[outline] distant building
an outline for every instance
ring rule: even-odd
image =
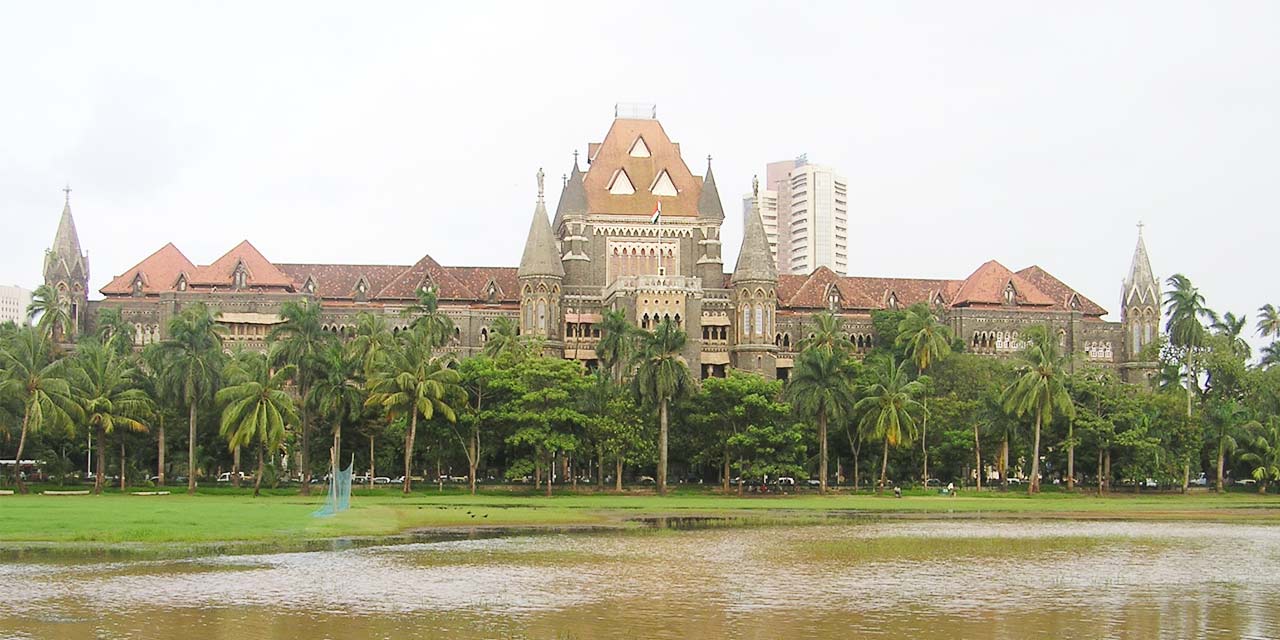
[[[804,155],[795,160],[768,163],[763,188],[758,191],[759,207],[779,273],[807,275],[820,267],[826,267],[842,275],[848,273],[848,204],[846,180],[831,168],[808,163]],[[754,196],[744,196],[744,216],[749,214],[749,204]]]
[[[11,322],[20,325],[28,325],[27,309],[32,300],[32,291],[16,286],[6,286],[0,285],[0,324]]]

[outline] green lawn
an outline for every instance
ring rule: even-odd
[[[550,499],[528,492],[492,491],[473,496],[451,487],[438,494],[433,486],[405,498],[394,488],[356,491],[350,511],[326,519],[312,516],[323,496],[299,497],[294,491],[278,492],[255,499],[245,490],[212,488],[197,495],[136,496],[113,493],[102,496],[0,496],[0,543],[7,545],[36,542],[106,544],[121,543],[183,543],[212,544],[234,542],[276,543],[295,546],[302,542],[352,536],[384,536],[422,528],[463,526],[618,525],[633,517],[671,515],[745,515],[755,518],[815,518],[832,511],[877,514],[924,514],[931,517],[963,516],[1193,519],[1200,520],[1243,520],[1280,523],[1280,498],[1249,493],[1174,495],[1117,495],[1099,498],[1084,494],[1048,493],[1032,498],[1019,493],[962,494],[958,497],[913,494],[903,498],[869,495],[722,496],[707,490],[682,489],[665,498],[650,494],[559,494]]]

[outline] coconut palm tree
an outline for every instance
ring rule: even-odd
[[[72,333],[73,325],[69,302],[65,296],[60,295],[56,289],[47,284],[42,284],[32,292],[32,301],[26,309],[28,318],[35,321],[37,326],[43,333],[54,341],[58,341]]]
[[[140,372],[129,359],[95,341],[86,341],[78,346],[73,365],[73,392],[82,410],[86,424],[93,431],[98,443],[98,456],[94,492],[101,495],[105,470],[106,437],[120,431],[144,432],[148,430],[148,423],[155,413],[155,404],[141,387]],[[125,485],[123,453],[122,455],[120,479],[121,489]]]
[[[635,359],[636,367],[632,383],[637,396],[655,405],[658,409],[659,427],[657,485],[659,495],[665,495],[667,481],[669,406],[672,401],[681,398],[692,390],[696,384],[682,353],[687,340],[686,333],[669,320],[663,320],[651,331],[638,330],[639,344]]]
[[[524,353],[524,346],[519,335],[518,325],[513,319],[504,316],[496,318],[489,328],[486,341],[481,354],[495,359],[504,355]]]
[[[1263,337],[1280,338],[1280,312],[1275,305],[1268,303],[1258,309],[1259,319],[1257,325],[1257,333]]]
[[[825,311],[816,314],[812,317],[813,329],[812,335],[800,340],[797,346],[802,351],[813,349],[819,349],[830,353],[849,354],[854,347],[842,330],[840,319],[831,312]]]
[[[1276,340],[1262,348],[1260,364],[1264,367],[1268,367],[1280,365],[1280,340]]]
[[[1196,375],[1194,363],[1195,352],[1203,347],[1207,332],[1204,327],[1204,321],[1213,319],[1213,313],[1204,305],[1204,298],[1185,275],[1175,274],[1166,281],[1171,290],[1166,292],[1164,305],[1168,316],[1166,327],[1171,346],[1179,350],[1186,378],[1187,400],[1187,416],[1191,415],[1192,399]]]
[[[921,376],[927,375],[928,369],[934,364],[946,358],[951,352],[952,333],[948,327],[940,322],[932,311],[927,305],[920,303],[910,307],[898,326],[897,346],[904,347],[906,355],[913,362]],[[927,381],[923,402],[924,410],[921,422],[920,437],[923,456],[922,481],[927,487],[928,479],[928,450],[927,446],[928,406]]]
[[[11,397],[22,406],[21,428],[15,457],[15,484],[20,493],[27,491],[21,479],[21,459],[28,435],[50,427],[69,427],[82,417],[82,412],[75,400],[69,380],[65,361],[54,357],[51,339],[38,328],[23,327],[0,347],[0,396]]]
[[[315,379],[311,392],[310,404],[316,407],[320,415],[331,423],[333,439],[330,459],[332,471],[335,475],[340,466],[341,436],[343,427],[354,423],[359,417],[364,405],[365,391],[362,381],[361,359],[358,354],[335,342],[330,344],[320,356],[318,371],[320,375]]]
[[[605,370],[609,371],[615,383],[620,385],[625,376],[625,368],[633,361],[638,345],[637,339],[639,335],[634,327],[626,318],[625,313],[619,310],[610,310],[602,314],[601,329],[602,335],[595,349],[601,364]]]
[[[379,409],[390,422],[402,416],[409,417],[409,427],[406,431],[403,492],[407,494],[411,491],[412,464],[413,450],[419,416],[428,421],[438,414],[450,422],[455,422],[457,413],[466,403],[466,393],[460,385],[460,375],[447,365],[453,362],[451,354],[436,356],[432,354],[434,344],[429,327],[421,325],[400,334],[395,348],[388,351],[370,377],[368,383],[369,395],[365,403],[366,407]]]
[[[309,401],[314,380],[319,376],[320,356],[331,342],[336,339],[321,327],[321,307],[319,303],[306,299],[298,301],[288,301],[281,306],[280,315],[282,322],[274,326],[268,335],[269,347],[269,360],[273,366],[293,365],[294,377],[300,399],[301,422],[300,464],[302,475],[301,495],[310,495],[311,468],[309,455],[310,441],[310,428]]]
[[[227,368],[227,385],[217,392],[215,399],[221,410],[219,432],[227,441],[230,449],[235,450],[254,445],[258,452],[257,469],[254,480],[254,496],[258,497],[264,470],[264,461],[267,452],[278,449],[288,426],[298,421],[294,397],[284,389],[294,373],[292,365],[286,365],[272,372],[267,356],[254,352],[240,352]]]
[[[1031,477],[1028,488],[1029,493],[1039,493],[1039,457],[1042,425],[1052,421],[1055,411],[1069,418],[1074,417],[1074,406],[1065,385],[1068,356],[1059,353],[1058,342],[1046,326],[1033,326],[1023,334],[1027,344],[1018,355],[1017,379],[1004,390],[1002,403],[1005,411],[1022,417],[1029,413],[1035,415]]]
[[[1246,360],[1251,357],[1252,353],[1251,347],[1242,336],[1247,320],[1247,316],[1236,317],[1232,312],[1226,312],[1220,317],[1214,317],[1211,326],[1213,333],[1230,341],[1233,351]]]
[[[394,335],[384,316],[361,311],[355,318],[355,329],[352,337],[347,344],[349,351],[360,359],[362,369],[366,372],[372,370],[375,362],[383,353],[394,345]]]
[[[454,333],[454,324],[446,315],[439,310],[438,297],[438,289],[434,287],[423,287],[416,292],[417,301],[404,309],[402,315],[413,319],[411,323],[411,328],[424,328],[426,334],[435,346],[443,346]]]
[[[134,344],[134,327],[124,319],[119,309],[107,309],[99,310],[97,322],[96,338],[103,346],[120,355],[125,355],[132,351]]]
[[[1216,492],[1225,493],[1225,472],[1226,456],[1236,451],[1238,444],[1235,436],[1241,433],[1241,428],[1249,423],[1247,409],[1234,399],[1212,400],[1206,403],[1204,410],[1215,439],[1217,452],[1216,479]]]
[[[828,420],[841,420],[854,406],[853,373],[845,355],[838,350],[831,350],[821,347],[811,347],[801,352],[785,392],[796,411],[801,414],[815,419],[819,443],[819,487],[821,493],[826,493],[828,476]]]
[[[1280,416],[1270,416],[1265,424],[1255,421],[1249,424],[1250,434],[1246,441],[1247,452],[1240,456],[1238,460],[1252,466],[1251,476],[1258,482],[1259,493],[1266,493],[1271,482],[1280,482]]]
[[[861,399],[854,405],[853,412],[859,419],[859,430],[883,442],[884,448],[878,490],[883,490],[887,480],[887,462],[889,448],[916,437],[916,415],[924,414],[925,408],[915,398],[923,393],[923,384],[918,380],[910,380],[905,362],[899,364],[893,356],[871,362],[871,366],[876,381],[860,390]]]
[[[161,390],[170,397],[178,399],[189,411],[188,458],[188,494],[194,494],[196,487],[196,449],[197,409],[199,404],[214,395],[218,387],[223,367],[222,336],[223,331],[214,314],[201,302],[187,307],[169,321],[167,328],[169,338],[159,343],[154,351],[153,357],[157,366],[157,377]]]

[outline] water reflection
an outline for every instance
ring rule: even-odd
[[[887,638],[1130,637],[1280,637],[1280,527],[1215,524],[1096,522],[994,522],[914,521],[906,522],[534,535],[454,540],[335,551],[138,562],[103,562],[73,565],[7,563],[0,566],[0,637],[205,638],[386,637],[674,638],[879,637]],[[1009,553],[993,553],[989,539],[1000,537]]]

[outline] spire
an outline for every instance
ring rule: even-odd
[[[719,222],[723,220],[724,214],[721,202],[715,182],[711,166],[711,156],[707,155],[707,168],[698,202],[698,218],[709,219]]]
[[[72,189],[68,186],[63,189],[65,196],[65,201],[59,224],[51,250],[58,256],[67,260],[69,265],[73,263],[76,258],[82,257],[81,249],[69,202],[69,195]]]
[[[518,277],[564,277],[564,272],[549,221],[542,192],[543,174],[539,168],[538,176],[539,194],[518,272]]]
[[[584,174],[579,168],[577,160],[577,152],[575,151],[573,169],[564,185],[557,207],[554,221],[552,225],[552,230],[558,229],[564,218],[571,215],[585,215],[587,211],[587,201],[584,183]]]
[[[1149,304],[1159,304],[1158,295],[1159,287],[1150,264],[1147,250],[1143,236],[1144,223],[1138,222],[1138,238],[1128,275],[1124,281],[1123,301],[1127,306],[1131,301],[1143,302]]]
[[[758,205],[758,199],[753,204],[747,221],[743,240],[731,280],[734,283],[741,281],[777,281],[777,270],[772,258],[765,229]]]

